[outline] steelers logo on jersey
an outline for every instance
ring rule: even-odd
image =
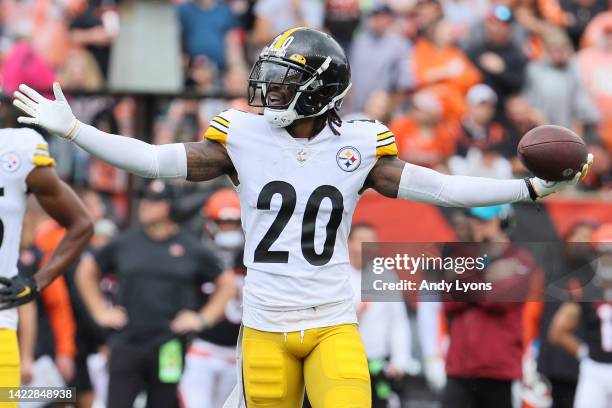
[[[1,165],[4,170],[8,172],[15,172],[20,166],[21,162],[19,157],[16,153],[12,152],[8,152],[3,155],[0,159]]]
[[[338,165],[342,170],[347,172],[351,172],[357,169],[361,163],[361,156],[358,150],[351,146],[345,146],[340,149],[337,154],[336,160]]]

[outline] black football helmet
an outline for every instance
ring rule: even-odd
[[[250,106],[264,107],[264,115],[274,127],[287,127],[296,119],[321,115],[331,109],[339,109],[343,99],[351,86],[349,63],[342,47],[328,34],[307,27],[298,27],[286,31],[278,36],[267,46],[261,52],[249,75],[248,88],[248,101]]]

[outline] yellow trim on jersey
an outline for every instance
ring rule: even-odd
[[[217,116],[213,118],[212,121],[214,121],[228,128],[229,128],[230,123],[227,120],[220,116]]]
[[[44,144],[37,144],[36,146],[36,150],[49,151],[48,145],[46,143]]]
[[[54,167],[56,163],[54,159],[47,154],[48,155],[39,154],[35,153],[32,160],[33,164],[38,167],[42,167],[49,166]]]
[[[280,49],[288,37],[296,31],[308,28],[306,27],[297,27],[290,29],[281,34],[281,35],[278,40],[274,43],[273,48],[276,49]]]
[[[224,146],[226,146],[227,142],[227,134],[220,131],[212,126],[208,126],[210,127],[204,132],[204,138],[210,140],[215,141],[220,143]]]
[[[377,142],[387,139],[394,136],[394,134],[389,130],[390,131],[383,132],[377,135]]]
[[[204,133],[204,138],[215,141],[220,143],[225,147],[227,143],[227,134],[229,129],[230,123],[228,120],[218,115],[212,119],[208,128]]]
[[[383,156],[397,156],[398,152],[398,149],[394,139],[390,142],[388,144],[384,144],[376,147],[376,157],[377,159]]]
[[[376,145],[376,157],[377,159],[383,156],[397,156],[398,152],[397,146],[395,140],[395,136],[391,130],[387,130],[377,134]]]

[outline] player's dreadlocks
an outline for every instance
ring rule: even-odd
[[[333,108],[328,111],[327,118],[327,122],[334,135],[339,136],[340,132],[336,129],[336,126],[341,128],[342,124],[342,120],[339,115],[336,109],[334,108]]]

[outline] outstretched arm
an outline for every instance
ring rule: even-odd
[[[454,175],[445,175],[431,169],[407,163],[394,156],[384,156],[379,159],[371,171],[366,182],[366,187],[370,187],[385,196],[450,207],[467,207],[488,206],[540,198],[553,193],[568,185],[577,183],[586,172],[592,161],[592,156],[581,172],[577,174],[573,180],[554,183],[549,183],[537,178],[532,178],[528,180],[503,180],[481,177],[473,177]]]
[[[197,143],[179,144],[153,145],[132,138],[106,133],[80,122],[74,116],[57,82],[53,87],[56,100],[46,99],[34,90],[22,84],[15,93],[14,105],[28,115],[19,117],[18,122],[41,126],[56,135],[72,141],[97,158],[136,175],[149,178],[186,178],[192,181],[200,181],[209,180],[223,174],[231,174],[233,167],[225,149],[214,141],[205,141]]]

